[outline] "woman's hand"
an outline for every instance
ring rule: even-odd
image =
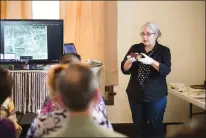
[[[153,64],[154,60],[150,57],[143,53],[140,53],[145,57],[143,58],[138,58],[138,61],[144,64],[151,65]]]
[[[150,65],[154,67],[158,72],[159,70],[160,63],[156,61],[150,57],[143,53],[140,53],[145,57],[143,58],[139,58],[138,61],[143,63],[144,64]]]
[[[127,57],[127,62],[128,60],[131,64],[132,63],[136,61],[135,57],[131,57],[129,54]]]
[[[134,58],[136,57],[132,57],[129,55],[128,54],[127,59],[124,65],[124,69],[125,71],[129,70],[132,65],[133,62],[138,61]]]

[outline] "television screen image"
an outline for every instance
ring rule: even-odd
[[[1,61],[2,63],[6,63],[11,62],[11,63],[18,62],[23,62],[28,61],[28,63],[48,63],[58,61],[61,56],[62,56],[63,52],[63,20],[1,20],[1,38],[0,47]]]
[[[20,25],[16,26],[10,25],[5,25],[4,28],[4,54],[10,54],[15,53],[16,59],[20,59],[21,56],[32,56],[34,60],[35,59],[48,59],[48,55],[47,50],[48,52],[47,39],[47,26],[45,25],[38,26],[32,25]]]

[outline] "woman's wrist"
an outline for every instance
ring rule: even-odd
[[[159,68],[159,62],[155,60],[153,60],[152,65],[153,66],[158,66]]]
[[[126,71],[130,69],[132,65],[132,64],[133,63],[128,60],[127,59],[124,65],[124,71]]]
[[[159,69],[160,63],[158,61],[154,60],[153,61],[151,65],[158,71],[159,71]]]

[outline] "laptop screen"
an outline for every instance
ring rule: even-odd
[[[73,43],[66,43],[68,44],[64,44],[64,54],[67,53],[75,53],[76,55],[77,52],[75,47]]]

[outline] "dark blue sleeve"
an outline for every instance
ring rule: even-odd
[[[165,48],[161,57],[161,61],[159,67],[159,72],[161,76],[167,76],[171,71],[171,56],[170,49],[169,48]]]

